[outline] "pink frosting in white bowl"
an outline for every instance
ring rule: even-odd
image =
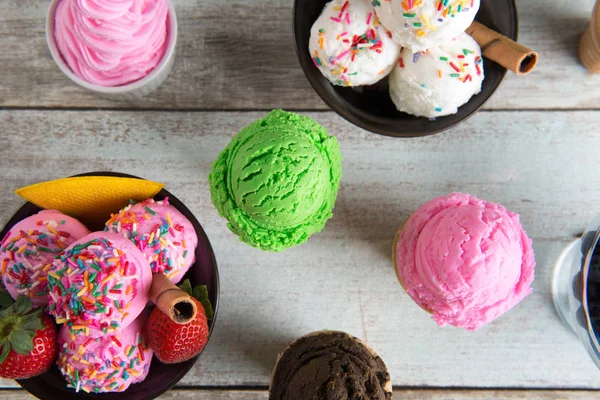
[[[55,16],[55,36],[57,47],[61,55],[76,76],[90,83],[102,86],[121,86],[145,77],[158,65],[164,55],[167,42],[167,21],[168,5],[166,0],[62,0],[58,5]]]
[[[149,94],[156,89],[167,79],[174,64],[178,32],[177,16],[172,0],[51,0],[46,20],[46,38],[51,55],[61,71],[74,83],[103,97],[115,100],[136,100]]]
[[[482,200],[468,194],[454,193],[448,196],[436,198],[420,207],[406,222],[398,234],[395,247],[395,262],[397,274],[404,289],[419,306],[432,313],[432,317],[441,326],[448,324],[472,330],[477,329],[494,320],[517,304],[531,293],[535,264],[532,242],[521,226],[518,215],[510,212],[500,205]]]

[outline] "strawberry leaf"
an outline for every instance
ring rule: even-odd
[[[5,318],[14,315],[15,307],[14,303],[13,305],[7,308],[0,310],[0,318]]]
[[[9,344],[7,340],[6,339],[2,339],[0,342],[0,345],[2,349],[2,351],[0,354],[0,364],[2,364],[6,359],[11,349]]]
[[[19,295],[16,302],[15,307],[15,313],[18,315],[24,315],[30,311],[31,311],[32,307],[32,303],[29,297],[23,295]]]
[[[207,286],[202,285],[200,286],[196,286],[193,290],[193,297],[195,298],[203,305],[207,319],[211,320],[214,315],[213,309],[208,297],[208,293]]]
[[[0,307],[5,308],[11,306],[14,302],[12,298],[6,289],[0,285]]]
[[[34,332],[38,330],[44,330],[45,326],[41,318],[41,310],[36,311],[36,312],[29,314],[22,318],[20,329],[27,330],[33,330]]]
[[[208,293],[207,288],[204,284],[200,286],[196,286],[193,290],[192,296],[198,300],[198,301],[202,301],[204,299],[208,299]]]
[[[192,287],[190,282],[189,279],[185,279],[179,286],[181,290],[182,290],[191,296],[192,296]]]
[[[212,306],[209,300],[207,299],[200,301],[204,308],[206,317],[208,320],[212,320],[213,316],[214,316],[214,312],[212,308]]]
[[[33,340],[34,334],[29,331],[19,330],[14,330],[9,337],[9,339],[12,349],[19,354],[28,354],[33,348]]]

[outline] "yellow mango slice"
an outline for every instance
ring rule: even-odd
[[[146,180],[133,178],[98,176],[87,176],[66,178],[40,183],[17,189],[15,193],[26,200],[44,209],[53,209],[78,219],[90,228],[94,227],[98,229],[110,218],[111,213],[115,213],[128,204],[129,200],[141,201],[154,196],[163,188],[164,184]]]

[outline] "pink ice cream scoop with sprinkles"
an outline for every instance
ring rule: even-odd
[[[99,337],[125,328],[135,320],[146,306],[152,281],[152,272],[147,261],[139,249],[121,235],[108,232],[96,232],[84,237],[67,248],[54,262],[48,273],[48,286],[50,298],[49,311],[56,319],[57,324],[65,324],[73,335],[83,335],[91,337]]]
[[[76,240],[90,233],[88,229],[79,221],[54,210],[44,210],[19,222],[11,228],[0,244],[1,269],[3,284],[13,299],[20,295],[25,295],[31,298],[34,306],[45,306],[49,301],[47,285],[47,276],[55,257]]]
[[[58,335],[59,354],[57,360],[57,365],[65,377],[69,386],[78,391],[82,390],[89,393],[120,392],[125,390],[132,384],[143,381],[148,374],[153,354],[146,341],[143,329],[146,317],[141,316],[125,329],[97,338],[71,334],[67,326],[63,326]]]
[[[115,214],[107,221],[105,230],[122,235],[136,245],[143,253],[149,263],[153,273],[164,273],[174,284],[179,282],[195,261],[195,255],[194,250],[198,243],[198,237],[190,221],[179,211],[168,202],[168,197],[160,201],[148,199],[143,202],[130,204]]]

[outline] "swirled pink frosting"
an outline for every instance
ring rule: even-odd
[[[133,82],[145,77],[160,63],[167,45],[167,21],[168,7],[167,0],[64,0],[58,5],[55,16],[55,37],[58,50],[67,64],[76,76],[90,83],[106,87],[119,86]]]

